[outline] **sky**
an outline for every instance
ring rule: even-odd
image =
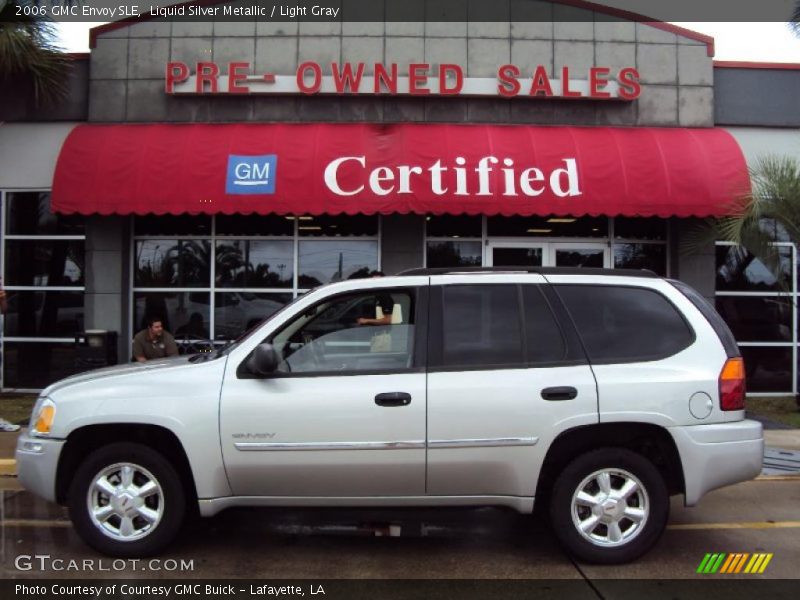
[[[674,24],[715,38],[715,60],[726,61],[777,62],[800,63],[800,38],[794,36],[785,23],[760,22],[756,23],[730,22],[721,23],[715,22],[682,22]],[[103,23],[61,23],[59,27],[61,34],[61,43],[66,52],[88,52],[89,29]]]

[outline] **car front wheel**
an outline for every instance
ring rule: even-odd
[[[604,448],[576,457],[556,479],[551,500],[551,517],[555,532],[560,541],[570,553],[580,560],[593,563],[612,564],[628,562],[644,554],[658,540],[666,525],[669,509],[669,498],[666,486],[658,469],[646,458],[630,450],[618,448]]]
[[[70,488],[68,501],[70,516],[78,533],[87,544],[100,552],[111,556],[136,557],[156,554],[172,541],[180,528],[185,512],[185,496],[180,478],[171,463],[155,450],[141,444],[122,442],[105,446],[91,453],[77,469]]]

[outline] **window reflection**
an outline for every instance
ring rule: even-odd
[[[210,242],[206,240],[141,240],[136,242],[135,250],[136,262],[135,285],[142,287],[205,287],[210,285]]]
[[[84,235],[84,222],[82,217],[76,216],[55,215],[50,208],[50,192],[13,192],[7,194],[7,233],[14,235]]]
[[[428,237],[476,237],[478,238],[482,236],[482,216],[454,215],[431,215],[426,217],[426,231]]]
[[[494,216],[487,218],[488,236],[537,237],[606,237],[608,233],[608,217],[603,217],[537,216],[523,217],[513,216],[515,217]]]
[[[792,341],[791,325],[792,321],[792,304],[790,300],[778,297],[746,297],[716,296],[716,308],[731,329],[737,341],[756,341],[767,342]]]
[[[614,247],[614,263],[615,268],[635,269],[646,269],[654,272],[659,275],[663,276],[667,276],[666,259],[666,245],[662,244],[621,244],[617,243]]]
[[[5,285],[36,286],[84,286],[84,241],[40,240],[6,240],[6,274]]]
[[[233,339],[276,312],[292,301],[292,293],[282,294],[239,292],[228,292],[215,294],[215,339]]]
[[[5,336],[44,337],[71,337],[84,329],[84,295],[83,291],[75,292],[53,291],[7,291],[7,309],[5,317]]]
[[[790,392],[792,385],[792,347],[746,347],[740,347],[744,359],[747,381],[747,392]]]
[[[146,327],[146,319],[151,316],[161,319],[164,328],[174,335],[184,335],[200,328],[205,332],[209,331],[210,293],[206,292],[135,292],[134,297],[134,333]],[[198,323],[198,318],[202,320],[202,325]]]
[[[312,288],[326,283],[368,276],[370,272],[377,269],[378,257],[378,246],[376,241],[340,241],[300,241],[299,246],[299,269],[298,288]]]
[[[291,287],[294,273],[293,241],[274,241],[236,240],[234,241],[218,241],[216,248],[216,283],[223,287],[241,287],[274,288]]]
[[[136,236],[185,236],[194,235],[198,236],[209,235],[211,231],[211,215],[144,215],[135,217],[134,224],[134,231]]]
[[[481,242],[447,242],[427,242],[427,267],[431,268],[444,267],[481,266],[482,263]]]
[[[75,346],[73,342],[65,343],[35,342],[10,342],[6,341],[3,345],[3,367],[4,384],[6,388],[40,389],[54,382],[64,378],[77,372],[75,364]]]
[[[716,256],[717,272],[716,287],[717,291],[783,291],[791,289],[791,249],[787,247],[779,248],[780,262],[780,278],[776,278],[772,271],[753,255],[741,246],[733,246],[721,245],[716,247]]]

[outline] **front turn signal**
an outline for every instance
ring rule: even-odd
[[[51,400],[47,399],[42,402],[34,419],[34,425],[32,433],[37,434],[49,434],[53,425],[56,409],[55,405]]]

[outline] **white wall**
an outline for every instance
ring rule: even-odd
[[[800,160],[800,129],[780,129],[737,127],[725,127],[724,129],[733,135],[741,148],[749,167],[753,166],[758,158],[768,155],[788,155]]]
[[[0,123],[0,189],[51,189],[56,162],[64,140],[77,123]]]

